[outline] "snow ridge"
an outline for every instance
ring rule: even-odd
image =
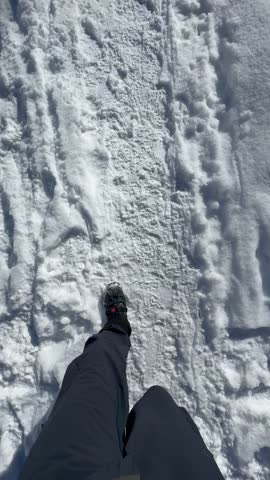
[[[261,0],[259,7],[247,2],[244,9],[225,0],[147,0],[61,1],[3,0],[0,6],[0,165],[0,309],[1,331],[0,358],[0,469],[6,479],[16,478],[24,458],[39,431],[42,418],[48,414],[59,389],[67,363],[80,353],[87,337],[98,331],[103,320],[99,303],[101,289],[111,280],[121,281],[129,297],[129,317],[133,328],[132,347],[128,360],[128,374],[131,407],[151,385],[159,384],[168,388],[176,402],[190,411],[227,479],[264,479],[269,477],[269,394],[270,388],[269,349],[269,244],[268,135],[262,136],[269,119],[268,90],[266,74],[267,50],[260,49],[251,58],[248,38],[257,46],[261,40],[256,28],[259,23],[267,39],[269,7]],[[263,54],[264,63],[255,62]]]
[[[167,49],[160,83],[167,91],[167,126],[170,134],[167,146],[167,160],[174,182],[175,198],[191,191],[194,198],[191,221],[194,237],[192,244],[185,252],[190,265],[198,270],[199,304],[199,318],[195,320],[196,333],[194,338],[192,363],[197,395],[196,412],[207,425],[210,414],[209,407],[210,398],[219,398],[215,422],[213,418],[209,440],[213,451],[221,436],[228,449],[222,451],[226,461],[220,459],[226,477],[239,478],[239,464],[243,474],[264,478],[268,463],[266,459],[269,446],[266,436],[268,417],[264,417],[258,435],[251,429],[247,438],[246,424],[255,425],[256,411],[260,402],[266,406],[269,401],[269,370],[267,366],[267,343],[269,314],[266,310],[268,290],[266,241],[268,228],[264,219],[268,216],[263,207],[269,200],[264,196],[256,215],[263,224],[258,233],[256,221],[251,223],[248,218],[252,218],[243,198],[244,181],[239,154],[239,144],[246,141],[250,134],[252,113],[244,104],[240,105],[235,87],[238,83],[239,48],[237,44],[238,39],[239,17],[234,17],[230,20],[209,2],[188,1],[184,2],[168,1],[166,5]],[[244,413],[242,406],[252,391],[253,396],[248,414]],[[214,355],[207,349],[202,352],[202,331],[206,341],[214,351]],[[234,340],[255,337],[253,341],[240,345]],[[250,356],[256,355],[258,361],[247,361],[244,368],[245,360]],[[237,459],[232,447],[234,435],[237,446]],[[206,366],[210,384],[203,378]],[[265,339],[262,344],[255,341],[258,335]],[[225,388],[226,397],[222,399],[220,392]],[[219,429],[224,421],[228,429]],[[265,374],[262,379],[259,373],[263,370]],[[227,341],[228,333],[233,342]],[[214,373],[214,369],[220,372],[220,376]],[[246,441],[250,447],[245,450]],[[241,402],[233,400],[241,397]],[[262,275],[262,293],[260,275]]]

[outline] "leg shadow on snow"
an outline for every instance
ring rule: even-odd
[[[39,422],[28,435],[25,439],[23,443],[21,443],[15,452],[11,461],[9,465],[5,471],[0,474],[0,480],[17,480],[22,468],[26,458],[25,449],[26,444],[29,452],[39,435],[42,430],[42,426],[46,421],[51,411],[55,401],[53,401],[46,414],[42,418]]]
[[[21,444],[18,448],[14,455],[12,460],[6,471],[1,474],[0,475],[0,480],[16,480],[18,477],[21,469],[24,462],[25,457],[23,445]]]

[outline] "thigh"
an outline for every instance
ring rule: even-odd
[[[211,454],[206,447],[197,427],[186,410],[177,406],[170,394],[163,387],[155,386],[149,389],[130,412],[127,423],[126,442],[126,452],[134,457],[142,476],[142,480],[163,480],[168,477],[172,480],[177,480],[181,478],[188,480],[224,480]]]
[[[67,370],[59,397],[51,414],[28,457],[20,480],[29,480],[33,478],[40,480],[84,480],[102,471],[110,478],[116,477],[122,457],[121,444],[121,430],[125,425],[128,412],[128,394],[126,378],[125,362],[130,344],[126,335],[105,331],[99,334],[96,338],[70,366]]]

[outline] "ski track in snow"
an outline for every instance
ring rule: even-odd
[[[269,51],[262,47],[262,38],[269,40],[268,25],[269,6],[262,0],[254,6],[251,0],[234,5],[230,1],[191,0],[59,1],[2,0],[0,7],[0,296],[1,341],[0,348],[0,479],[14,479],[55,399],[68,363],[80,353],[88,336],[99,331],[102,319],[99,302],[102,289],[109,281],[121,281],[130,299],[129,316],[133,329],[128,368],[131,407],[151,385],[160,384],[169,390],[177,403],[186,407],[194,418],[226,479],[268,479],[270,466],[270,372],[269,359],[270,309],[269,244],[270,234],[268,168],[269,134]]]

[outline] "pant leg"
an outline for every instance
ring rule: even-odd
[[[140,471],[142,480],[162,480],[166,479],[175,480],[224,480],[215,462],[214,458],[205,445],[197,427],[186,410],[177,406],[170,394],[163,387],[155,386],[150,388],[132,409],[128,417],[126,431],[126,453],[133,456]]]
[[[89,339],[82,354],[73,361],[67,369],[59,395],[52,411],[29,455],[23,467],[19,480],[82,480],[89,479],[94,473],[104,469],[110,479],[119,475],[119,465],[122,458],[124,430],[129,409],[128,396],[128,389],[126,377],[126,360],[130,346],[129,335],[116,327],[111,329],[103,330]]]

